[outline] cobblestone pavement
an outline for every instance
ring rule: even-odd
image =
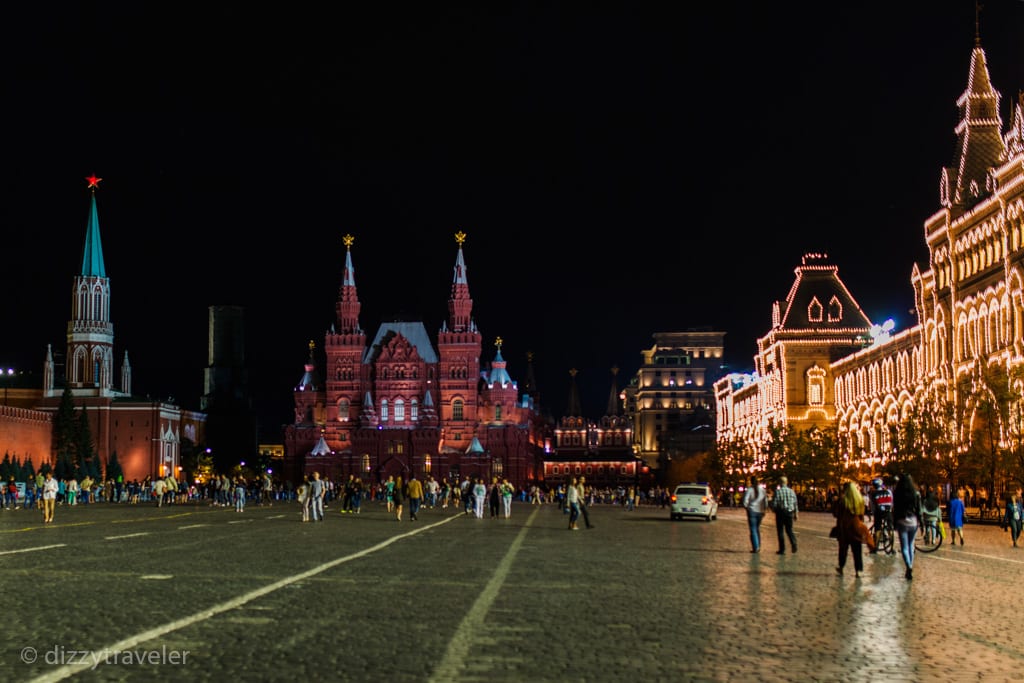
[[[423,510],[418,522],[398,522],[377,503],[364,504],[361,515],[343,515],[332,505],[323,523],[301,523],[296,502],[234,510],[191,504],[162,507],[101,504],[57,508],[55,524],[43,525],[38,511],[0,511],[0,575],[5,607],[0,648],[0,681],[298,681],[795,681],[1018,681],[1024,679],[1024,647],[1019,618],[1024,555],[996,525],[967,525],[966,544],[916,556],[914,581],[905,580],[899,554],[867,556],[864,577],[836,576],[836,542],[827,537],[831,516],[804,512],[796,524],[800,552],[779,556],[772,517],[765,520],[762,553],[751,554],[743,511],[723,508],[717,521],[670,522],[667,509],[594,506],[592,530],[568,531],[566,516],[554,507],[514,503],[511,519],[477,519],[451,509]]]

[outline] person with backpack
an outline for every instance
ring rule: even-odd
[[[876,548],[872,549],[870,553],[876,553],[878,541],[885,523],[892,524],[892,511],[893,493],[879,476],[872,480],[872,488],[869,493],[869,513],[872,518],[872,529],[876,544]]]

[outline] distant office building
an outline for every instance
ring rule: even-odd
[[[625,411],[632,423],[634,453],[649,470],[664,473],[672,461],[685,460],[707,452],[714,444],[715,422],[713,382],[723,373],[725,332],[714,331],[709,328],[696,328],[678,332],[661,332],[653,334],[654,346],[641,352],[641,366],[624,391]]]
[[[335,309],[336,321],[323,340],[324,366],[319,364],[314,341],[310,343],[309,360],[294,390],[295,420],[284,429],[285,476],[295,480],[316,469],[334,479],[354,475],[374,484],[393,476],[458,480],[464,477],[506,477],[518,486],[539,479],[543,436],[533,396],[520,391],[502,354],[502,338],[495,339],[493,360],[483,363],[483,336],[474,323],[463,247],[464,233],[456,234],[457,250],[447,318],[433,341],[421,321],[385,321],[370,340],[359,322],[360,309],[352,258],[352,237],[347,235],[343,277]]]

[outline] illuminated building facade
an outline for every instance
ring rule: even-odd
[[[313,342],[303,376],[294,390],[295,421],[284,428],[284,476],[296,480],[315,470],[335,479],[352,474],[374,484],[394,476],[457,480],[463,477],[506,477],[517,486],[541,478],[541,422],[530,394],[520,392],[518,383],[512,380],[501,352],[502,339],[495,340],[496,354],[486,370],[481,364],[483,337],[474,323],[463,246],[465,234],[460,232],[447,318],[434,345],[422,322],[396,321],[383,323],[370,343],[359,321],[360,308],[352,258],[352,236],[345,236],[346,255],[336,311],[336,323],[324,338],[325,367],[318,369]]]
[[[956,151],[951,165],[940,170],[939,209],[924,222],[924,235],[929,254],[928,268],[922,271],[915,263],[911,277],[918,323],[883,345],[874,346],[835,364],[838,428],[852,457],[883,464],[897,446],[892,441],[893,429],[916,411],[940,404],[953,406],[953,442],[964,444],[970,441],[978,402],[1009,389],[1021,394],[1019,372],[1024,361],[1024,119],[1024,98],[1019,98],[1010,111],[1010,126],[1004,130],[1000,110],[1000,95],[991,84],[984,50],[977,41],[971,55],[966,89],[957,100]],[[1008,435],[1005,414],[997,426],[1000,440]]]
[[[755,374],[745,381],[736,375],[717,383],[719,442],[740,438],[764,444],[768,424],[782,422],[835,427],[849,462],[879,469],[894,455],[901,423],[939,405],[951,406],[948,429],[953,443],[969,443],[976,420],[978,403],[1009,389],[1020,395],[1024,348],[1024,96],[1014,103],[1005,131],[1000,113],[1000,97],[990,82],[985,53],[978,40],[971,54],[966,90],[957,100],[956,149],[951,165],[940,170],[939,209],[924,221],[924,238],[930,255],[927,270],[914,263],[911,274],[917,320],[914,326],[863,348],[849,348],[851,336],[868,333],[870,324],[859,310],[840,335],[815,341],[816,331],[809,328],[783,345],[771,343],[775,330],[760,341]],[[810,353],[795,363],[789,348],[803,344],[818,348],[813,362]],[[1007,415],[1001,415],[996,426],[999,440],[1008,437]],[[820,390],[812,389],[817,377],[821,377]]]

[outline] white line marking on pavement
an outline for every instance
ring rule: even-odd
[[[962,564],[972,564],[974,563],[964,560],[955,559],[948,557],[937,557],[932,554],[928,554],[928,561],[933,561],[931,560]],[[920,553],[915,553],[915,560],[919,557]]]
[[[150,532],[140,532],[136,533],[116,536],[110,536],[104,537],[104,540],[117,540],[127,538],[131,538],[135,537],[146,536],[150,534]]]
[[[75,663],[65,665],[30,680],[29,683],[49,683],[59,681],[83,671],[96,668],[96,662],[104,663],[105,654],[132,650],[141,644],[172,632],[211,618],[221,613],[231,610],[283,588],[312,577],[344,563],[366,556],[383,549],[400,540],[413,536],[462,517],[464,515],[454,515],[439,522],[419,527],[411,531],[397,535],[366,549],[328,562],[301,573],[296,574],[186,617],[152,628],[93,651]]]
[[[40,547],[27,548],[15,550],[4,551],[0,551],[0,555],[14,554],[28,552],[57,548],[63,547],[67,544],[54,544],[56,545],[38,546]]]
[[[157,574],[153,575],[144,575],[140,576],[140,580],[163,580],[172,579],[174,575],[162,575]]]
[[[1011,563],[1024,564],[1024,560],[1009,559],[1004,557],[989,555],[982,553],[971,553],[974,555],[985,558]]]
[[[210,525],[203,523],[195,524],[183,526],[178,527],[178,530],[184,530],[197,528],[209,526]]]
[[[506,578],[533,519],[540,510],[534,510],[512,544],[488,583],[464,618],[450,641],[444,656],[428,680],[432,682],[446,682],[456,680],[460,669],[467,660],[474,635],[480,631],[489,610]]]

